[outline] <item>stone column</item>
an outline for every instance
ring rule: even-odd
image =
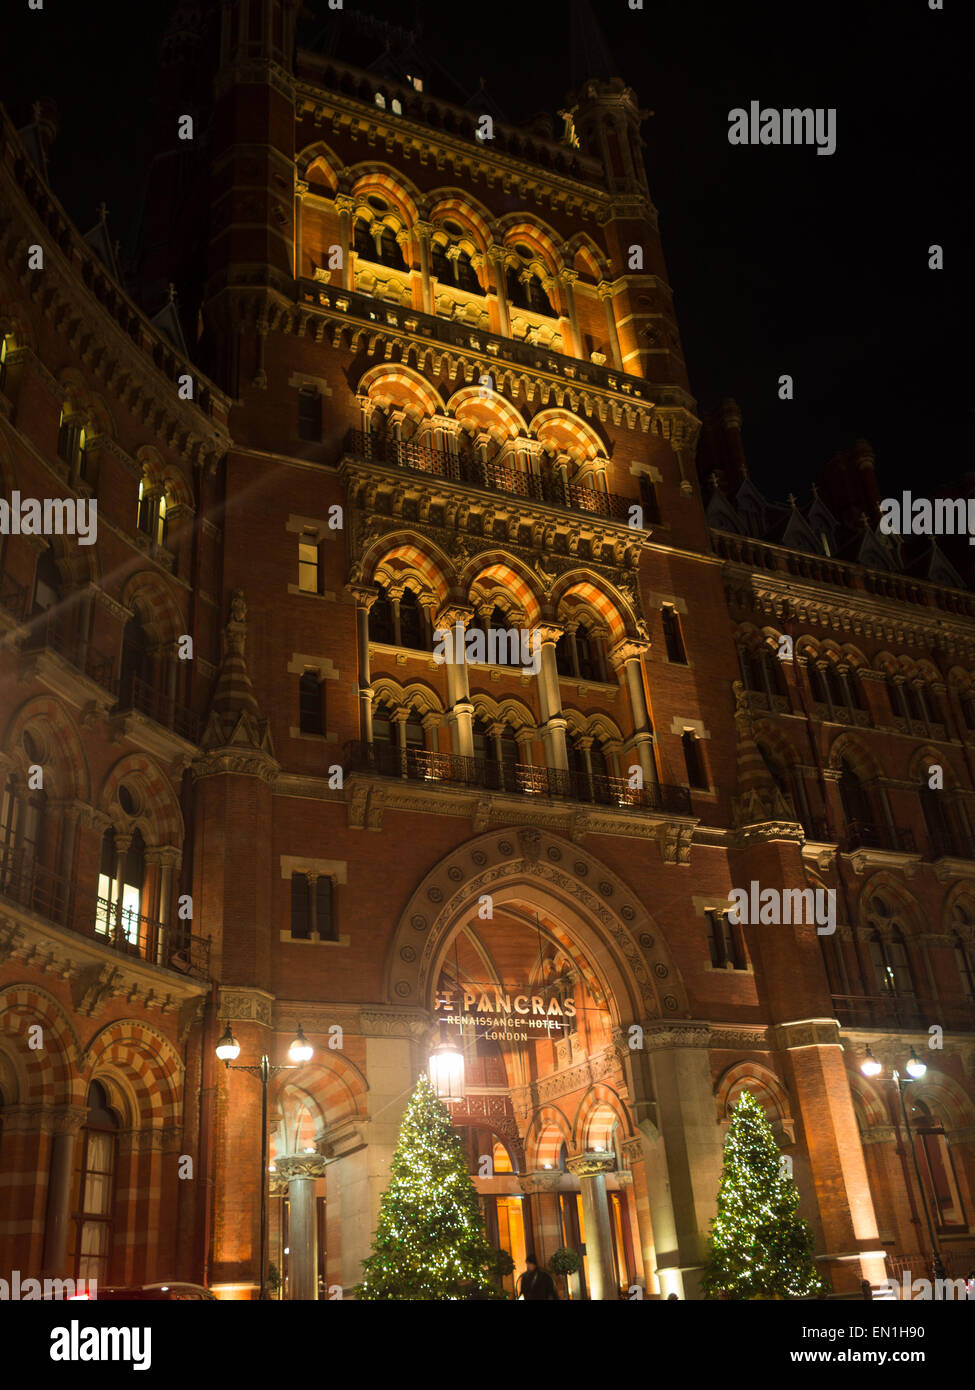
[[[596,288],[598,297],[604,301],[606,314],[609,344],[614,367],[619,371],[623,370],[622,356],[613,303],[613,288],[606,282],[601,282]]]
[[[723,1145],[715,1108],[713,1082],[709,1057],[710,1029],[707,1024],[689,1021],[678,1024],[647,1022],[644,1042],[653,1082],[656,1118],[643,1121],[639,1127],[648,1140],[647,1175],[657,1261],[664,1295],[682,1291],[674,1276],[681,1276],[684,1298],[697,1299],[722,1169]]]
[[[52,1137],[50,1165],[44,1229],[43,1277],[68,1277],[67,1242],[71,1216],[70,1206],[75,1140],[86,1117],[86,1111],[80,1107],[65,1106],[54,1111],[50,1117]]]
[[[303,200],[309,189],[309,184],[296,177],[295,181],[294,248],[293,274],[296,281],[301,274],[302,252],[302,216]]]
[[[125,858],[133,838],[131,834],[115,834],[115,849],[116,859],[114,871],[114,890],[116,895],[112,913],[113,921],[112,933],[114,942],[116,946],[123,940],[128,940],[123,930],[121,917],[122,911],[124,867]]]
[[[369,645],[368,614],[378,597],[378,589],[373,586],[359,586],[352,588],[356,606],[358,678],[360,721],[360,736],[362,741],[371,745],[373,740],[372,731],[372,698]]]
[[[550,768],[568,772],[568,760],[565,735],[566,721],[563,717],[556,658],[556,645],[564,631],[560,625],[548,623],[540,625],[533,634],[533,639],[538,636],[541,643],[541,655],[538,682],[542,732],[545,744],[547,764]]]
[[[448,604],[440,610],[436,620],[436,631],[449,630],[451,641],[448,649],[451,659],[446,662],[449,713],[448,720],[451,731],[452,751],[459,756],[473,758],[473,718],[474,708],[470,700],[468,674],[464,650],[463,635],[473,616],[473,607],[460,604]]]
[[[573,285],[578,278],[578,272],[568,268],[564,268],[558,272],[557,279],[562,286],[566,303],[568,331],[565,335],[566,341],[566,354],[581,359],[583,355],[582,339],[580,333]]]
[[[178,850],[173,847],[164,847],[158,851],[159,879],[158,919],[160,923],[157,961],[165,965],[169,949],[172,927],[173,881],[180,864],[180,855]],[[192,934],[192,921],[188,931]]]
[[[350,196],[341,194],[335,198],[335,205],[339,213],[340,231],[339,241],[342,253],[341,286],[344,290],[353,290],[353,261],[351,216],[354,209],[354,200]]]
[[[610,659],[617,672],[623,670],[630,700],[633,723],[633,741],[643,774],[645,787],[654,788],[658,786],[659,780],[652,746],[654,738],[651,728],[643,682],[642,661],[643,654],[649,649],[649,642],[641,639],[626,639],[616,644],[609,654]]]
[[[290,1265],[289,1295],[291,1300],[314,1301],[318,1300],[318,1240],[316,1206],[316,1182],[325,1174],[327,1160],[319,1154],[300,1154],[278,1158],[275,1165],[278,1177],[288,1182],[290,1220],[289,1231]]]
[[[595,1301],[618,1301],[618,1285],[613,1250],[609,1208],[605,1182],[605,1173],[615,1168],[615,1154],[603,1152],[587,1152],[569,1158],[566,1165],[569,1172],[579,1178],[581,1191],[585,1224],[585,1237],[591,1298]]]
[[[508,253],[502,245],[493,245],[488,248],[488,258],[493,267],[499,319],[499,331],[502,336],[509,337],[511,332],[506,285],[506,261]]]

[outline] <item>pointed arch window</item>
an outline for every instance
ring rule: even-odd
[[[71,474],[84,477],[87,433],[82,416],[68,416],[62,411],[60,419],[57,449],[59,459],[67,465]]]
[[[139,483],[137,529],[152,540],[158,546],[165,546],[168,532],[167,518],[168,504],[165,490],[150,492],[144,479]]]
[[[873,919],[885,920],[885,930],[875,927],[869,938],[870,956],[880,993],[892,997],[912,999],[917,996],[912,969],[903,932],[898,925],[889,923],[890,910],[884,900],[875,897],[872,906]]]
[[[915,1143],[928,1196],[938,1226],[941,1230],[963,1227],[967,1224],[954,1166],[953,1157],[941,1118],[922,1100],[914,1098],[912,1121]]]
[[[393,269],[403,270],[407,268],[402,252],[395,233],[390,227],[384,225],[380,241],[380,259],[382,264]]]
[[[354,251],[359,258],[374,262],[378,259],[375,241],[371,231],[369,222],[362,218],[358,218],[354,225]]]
[[[400,645],[416,650],[424,650],[426,646],[424,616],[416,594],[410,589],[405,589],[399,603],[400,629]]]
[[[120,679],[120,703],[123,708],[136,705],[142,689],[150,684],[151,666],[149,651],[149,635],[137,616],[128,620],[123,631]]]
[[[858,775],[848,761],[843,760],[838,784],[841,802],[848,830],[856,830],[863,831],[871,828],[871,809],[869,797]]]
[[[141,909],[145,879],[145,844],[141,833],[137,828],[132,834],[128,847],[120,850],[114,827],[110,827],[103,836],[97,894],[95,931],[112,939],[115,945],[138,947],[140,942]]]
[[[387,644],[394,644],[394,628],[392,608],[386,588],[381,586],[379,595],[369,610],[368,619],[368,625],[369,637],[371,641]]]
[[[75,1279],[95,1280],[104,1285],[108,1280],[112,1248],[119,1122],[102,1084],[94,1080],[89,1087],[86,1122],[81,1132],[80,1161],[76,1181],[74,1275]]]

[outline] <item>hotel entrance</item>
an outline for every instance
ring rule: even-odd
[[[613,1008],[592,961],[557,920],[537,910],[509,903],[491,920],[470,922],[456,932],[439,971],[435,1012],[443,1037],[460,1046],[464,1056],[463,1099],[450,1106],[480,1198],[489,1244],[509,1254],[515,1268],[500,1281],[512,1297],[529,1253],[546,1269],[558,1252],[573,1252],[576,1271],[565,1271],[572,1258],[560,1253],[553,1274],[560,1298],[605,1300],[639,1296],[648,1288],[631,1165],[641,1146],[630,1116],[625,1068],[613,1036]]]

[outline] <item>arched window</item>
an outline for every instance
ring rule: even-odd
[[[558,639],[556,646],[556,659],[557,671],[559,675],[571,678],[576,674],[573,668],[571,645],[571,641],[568,633],[563,633]]]
[[[912,1125],[915,1131],[914,1139],[929,1201],[938,1227],[942,1229],[960,1227],[967,1224],[954,1168],[953,1158],[941,1119],[921,1099],[913,1099]]]
[[[405,589],[399,604],[400,626],[400,642],[402,646],[418,650],[424,650],[426,646],[425,637],[425,627],[423,613],[416,594],[411,589]]]
[[[541,281],[537,275],[532,275],[528,282],[528,307],[535,313],[551,317],[555,317],[555,312]]]
[[[137,525],[139,531],[148,537],[158,546],[165,546],[167,534],[167,499],[165,491],[158,491],[150,494],[143,479],[139,486],[139,495]]]
[[[368,619],[369,640],[390,645],[394,642],[394,629],[392,608],[385,587],[380,587],[380,594],[369,610]]]
[[[141,909],[145,878],[145,844],[141,833],[137,828],[132,834],[127,848],[119,848],[115,827],[110,827],[103,836],[97,894],[95,929],[98,933],[111,938],[116,946],[138,947],[145,944]]]
[[[926,779],[922,778],[919,795],[923,818],[928,838],[931,857],[935,859],[956,854],[957,848],[944,801],[945,793],[931,788]]]
[[[53,550],[48,546],[41,553],[36,563],[33,609],[35,614],[52,610],[62,601],[62,581]]]
[[[111,1257],[119,1122],[109,1103],[104,1087],[94,1080],[88,1091],[88,1114],[80,1135],[81,1147],[74,1221],[75,1230],[74,1275],[75,1279],[96,1280],[101,1284],[107,1283]]]
[[[580,624],[576,633],[576,645],[579,667],[578,674],[580,678],[597,682],[602,679],[602,671],[600,659],[600,650],[598,640],[585,625]]]
[[[149,636],[137,616],[128,620],[123,631],[120,682],[120,702],[123,708],[136,705],[146,687],[151,685],[151,663],[149,653]]]
[[[433,242],[431,249],[431,274],[440,282],[451,282],[453,278],[450,261],[446,253],[446,246],[440,242]]]
[[[952,934],[954,956],[964,997],[970,1001],[975,1001],[975,954],[960,931],[956,928]]]
[[[381,238],[381,252],[380,257],[382,264],[391,268],[405,270],[406,266],[403,255],[395,234],[391,228],[384,226]]]
[[[870,956],[878,986],[878,992],[885,995],[912,999],[916,994],[914,980],[903,932],[889,903],[879,895],[874,895],[870,902],[868,919],[874,928],[869,937]]]
[[[857,830],[862,831],[870,827],[872,817],[869,798],[858,775],[848,761],[844,759],[841,765],[841,775],[838,783],[842,807],[848,830]]]
[[[374,262],[377,258],[377,252],[374,238],[371,232],[369,223],[364,218],[358,218],[354,226],[354,249],[357,257]]]
[[[62,411],[60,420],[57,449],[58,456],[68,467],[72,475],[85,476],[85,454],[87,433],[83,417],[79,415],[69,416]]]
[[[456,283],[461,290],[474,294],[483,294],[483,290],[475,270],[472,264],[470,256],[466,251],[460,251],[456,263]]]

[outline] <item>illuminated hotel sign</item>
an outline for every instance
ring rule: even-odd
[[[525,1042],[561,1032],[566,1020],[576,1017],[576,1006],[573,998],[553,998],[547,1003],[540,995],[512,994],[504,990],[494,989],[486,992],[466,989],[457,994],[453,991],[440,991],[434,1006],[444,1022],[457,1025],[474,1024],[486,1039]]]

